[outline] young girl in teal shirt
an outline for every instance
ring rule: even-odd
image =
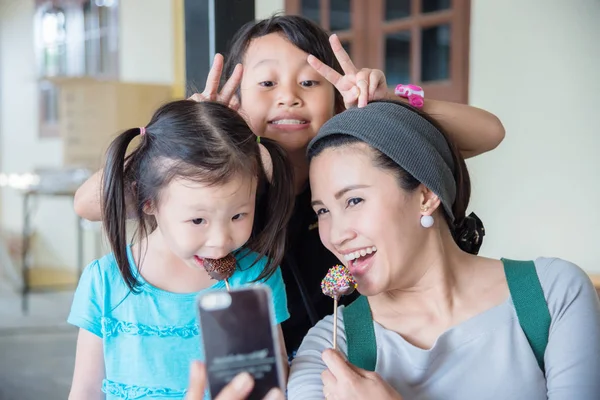
[[[292,177],[283,151],[274,141],[264,138],[259,141],[242,118],[227,106],[216,103],[184,100],[170,103],[160,108],[146,127],[129,129],[115,139],[108,150],[102,189],[103,224],[113,253],[91,263],[84,271],[77,289],[68,321],[80,328],[73,381],[70,399],[128,399],[153,398],[184,399],[191,361],[203,359],[195,302],[198,293],[210,289],[225,289],[225,282],[212,280],[203,267],[204,259],[220,259],[233,252],[237,261],[236,270],[227,281],[232,288],[261,281],[272,289],[276,323],[280,324],[289,317],[285,288],[278,265],[283,255],[286,225],[291,214],[294,194]],[[138,228],[132,244],[127,243],[126,218],[135,214]],[[125,152],[134,138],[140,142],[128,156]],[[281,338],[281,353],[284,358],[286,351]]]

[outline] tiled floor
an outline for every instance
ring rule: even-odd
[[[67,330],[61,329],[32,331],[28,330],[24,333],[4,335],[0,332],[0,400],[66,400],[68,395],[71,381],[75,351],[76,330],[71,328]]]
[[[0,400],[65,400],[68,395],[73,368],[77,330],[65,323],[69,311],[73,293],[69,292],[40,294],[32,294],[30,298],[29,311],[27,315],[22,315],[20,296],[0,281]]]

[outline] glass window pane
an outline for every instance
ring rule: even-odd
[[[97,30],[98,32],[96,13],[96,8],[92,8],[91,2],[86,2],[83,6],[84,25],[85,35],[85,62],[86,74],[90,76],[95,76],[98,72],[99,68],[98,65],[98,51],[96,38],[98,37]]]
[[[388,20],[399,19],[409,17],[411,12],[411,0],[385,0],[385,19]]]
[[[40,81],[39,84],[39,137],[59,137],[60,133],[58,128],[59,120],[59,111],[58,107],[59,101],[59,95],[57,86],[48,81]]]
[[[67,72],[67,53],[66,14],[62,8],[52,7],[44,11],[41,17],[41,22],[42,56],[42,63],[41,76],[48,76],[65,75]]]
[[[83,0],[71,1],[63,0],[53,2],[64,4],[63,9],[48,5],[49,1],[40,1],[35,18],[35,23],[40,33],[37,50],[41,62],[40,75],[45,76],[63,75],[68,76],[99,76],[117,79],[119,54],[118,49],[119,40],[118,19],[118,0]]]
[[[449,79],[450,51],[451,31],[449,25],[440,25],[422,30],[422,46],[421,79],[423,82]]]
[[[446,10],[450,8],[450,6],[451,0],[422,0],[422,12],[425,13],[433,12],[437,11]]]
[[[320,7],[320,0],[301,0],[301,15],[307,18],[320,25],[321,24]]]
[[[350,42],[342,42],[342,46],[351,58],[352,58],[352,53],[351,51],[352,47]]]
[[[401,83],[407,83],[411,82],[410,75],[410,31],[402,31],[387,35],[386,34],[385,49],[385,70],[386,78],[390,85],[395,85]]]
[[[116,14],[117,8],[105,6],[98,9],[98,24],[100,29],[99,48],[99,61],[100,69],[99,74],[107,76],[118,76],[118,14]],[[106,4],[116,0],[104,0]]]
[[[330,0],[330,30],[333,31],[345,30],[349,30],[351,26],[350,19],[350,0]]]
[[[59,118],[58,111],[58,91],[57,87],[53,84],[47,81],[42,81],[44,82],[40,82],[40,100],[42,106],[40,112],[40,120],[44,123],[57,123]]]

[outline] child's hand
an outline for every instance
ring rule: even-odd
[[[196,93],[189,98],[190,100],[201,101],[217,101],[229,105],[229,107],[235,110],[239,109],[239,100],[235,94],[241,82],[242,76],[242,64],[237,64],[231,76],[223,87],[220,93],[218,93],[219,82],[220,82],[224,62],[222,54],[217,53],[214,58],[213,64],[207,78],[205,89],[202,93]]]
[[[363,68],[364,69],[358,70],[343,47],[338,37],[334,34],[329,38],[332,49],[343,70],[346,75],[342,75],[312,55],[309,55],[308,62],[315,70],[332,84],[342,94],[346,108],[355,107],[353,106],[363,107],[370,101],[386,98],[388,89],[384,73],[380,70]]]
[[[218,394],[214,400],[245,400],[252,390],[254,383],[251,376],[247,373],[243,373],[238,375]],[[205,390],[207,381],[206,370],[203,364],[196,362],[191,366],[190,377],[190,385],[186,396],[186,400],[200,400],[204,399]],[[277,389],[272,389],[263,400],[284,400],[285,398],[282,392]]]

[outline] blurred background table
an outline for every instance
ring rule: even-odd
[[[63,268],[57,268],[38,266],[34,268],[32,253],[32,241],[35,231],[33,219],[38,204],[46,198],[64,197],[73,199],[77,189],[90,175],[90,170],[77,168],[65,169],[44,169],[36,170],[34,174],[24,176],[17,188],[21,193],[23,198],[22,242],[21,257],[21,279],[22,313],[28,313],[28,295],[32,292],[41,292],[72,289],[76,286],[84,264],[83,225],[85,221],[73,212],[73,221],[76,225],[76,242],[74,247],[76,254],[76,266],[75,271]]]

